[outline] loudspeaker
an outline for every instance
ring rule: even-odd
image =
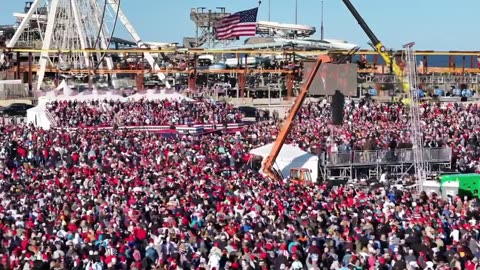
[[[331,103],[332,111],[332,124],[335,125],[343,125],[343,114],[345,99],[344,95],[338,90],[336,90],[334,95],[332,97],[332,105]]]

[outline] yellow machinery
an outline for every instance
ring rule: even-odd
[[[302,168],[292,168],[290,171],[290,181],[293,183],[298,184],[309,183],[313,182],[310,169]]]
[[[402,83],[402,87],[404,91],[409,91],[410,87],[407,81],[403,80],[403,71],[401,67],[394,60],[392,56],[385,48],[382,42],[378,39],[350,1],[351,0],[342,0],[345,5],[357,21],[370,40],[376,52],[381,56],[384,61],[386,65],[391,67],[392,71]]]

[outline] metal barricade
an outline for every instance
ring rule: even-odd
[[[352,162],[355,164],[373,164],[377,163],[378,157],[378,151],[354,151],[353,154],[353,158]]]
[[[9,80],[7,81],[0,81],[0,99],[4,100],[9,99],[22,98],[26,98],[30,97],[27,84],[23,84],[21,80]]]
[[[398,161],[404,163],[411,163],[413,162],[414,152],[413,154],[413,149],[400,149],[396,151],[397,157],[398,157]]]
[[[425,149],[425,158],[426,160],[430,160],[435,162],[450,161],[452,156],[452,152],[451,148],[434,148],[430,149]]]
[[[1,116],[0,119],[0,124],[5,126],[10,125],[19,125],[26,124],[27,122],[27,118],[22,116]]]
[[[351,160],[352,154],[351,152],[339,152],[335,153],[331,153],[327,158],[327,165],[336,166],[347,166],[351,164]]]
[[[408,149],[385,150],[367,151],[355,151],[330,153],[325,160],[327,166],[341,166],[385,164],[390,164],[413,163],[413,149]],[[424,160],[427,162],[450,162],[452,155],[451,148],[428,148],[424,150]]]

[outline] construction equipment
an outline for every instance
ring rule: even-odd
[[[292,107],[286,120],[284,121],[283,126],[274,144],[270,153],[263,162],[263,172],[272,179],[281,181],[282,177],[280,173],[274,170],[273,166],[287,137],[293,126],[293,122],[303,103],[308,93],[308,91],[322,63],[328,63],[332,62],[332,58],[328,55],[320,55],[317,60],[306,81],[303,85],[301,90]],[[300,183],[312,178],[310,170],[302,168],[293,168],[290,172],[290,180],[294,183]]]
[[[301,183],[310,183],[312,182],[312,178],[311,173],[312,173],[310,169],[302,168],[292,168],[290,171],[290,178],[289,178],[292,183],[300,184]]]
[[[317,60],[314,67],[309,75],[288,115],[268,157],[263,161],[263,172],[272,179],[281,181],[283,177],[281,175],[278,171],[274,170],[273,166],[288,135],[293,126],[293,122],[305,99],[308,93],[309,88],[321,64],[332,62],[332,58],[328,55],[320,55]],[[402,82],[403,90],[407,92],[410,91],[410,87],[407,81],[403,79],[403,70],[393,59],[380,40],[375,35],[349,0],[343,0],[343,2],[362,28],[370,40],[375,50],[383,59],[386,65],[390,66],[392,71]],[[294,183],[302,183],[311,178],[310,170],[302,168],[293,168],[290,172],[290,181]],[[358,49],[352,51],[348,53],[354,54]],[[346,59],[345,57],[341,59]]]
[[[361,27],[366,34],[370,40],[371,44],[374,49],[382,58],[387,66],[390,66],[392,73],[396,75],[401,81],[403,90],[408,93],[410,91],[410,87],[408,81],[404,79],[403,69],[394,61],[393,57],[385,48],[383,44],[376,36],[364,20],[350,1],[351,0],[342,0],[345,5]]]

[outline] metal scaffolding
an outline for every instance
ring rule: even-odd
[[[226,17],[230,15],[230,13],[227,13],[225,7],[217,7],[217,10],[213,11],[210,8],[207,12],[205,7],[200,7],[191,9],[190,15],[190,19],[195,23],[196,29],[196,37],[192,38],[188,37],[184,38],[184,45],[188,48],[197,48],[202,46],[206,44],[208,48],[213,48],[219,44],[225,44],[230,41],[220,41],[216,39],[214,28],[215,23]]]
[[[419,101],[420,98],[417,84],[418,80],[416,66],[416,59],[413,48],[415,43],[411,42],[403,46],[405,53],[405,61],[406,65],[404,71],[405,78],[408,82],[410,86],[409,97],[411,102],[410,107],[411,138],[413,147],[413,164],[415,171],[415,175],[417,182],[417,189],[419,192],[423,190],[423,183],[426,179],[427,171],[427,167],[424,156],[425,151],[424,150],[422,129],[420,120]]]
[[[70,70],[88,70],[103,69],[114,70],[114,65],[110,54],[98,52],[92,53],[86,49],[107,50],[117,27],[122,23],[126,30],[140,48],[148,48],[120,8],[121,0],[35,0],[25,9],[25,13],[20,16],[21,20],[13,37],[9,41],[6,47],[13,48],[24,45],[26,41],[31,42],[29,34],[34,28],[36,34],[40,37],[38,47],[42,49],[37,71],[38,81],[37,90],[41,90],[47,68],[56,66],[62,72],[70,72]],[[161,71],[155,58],[148,52],[143,55],[154,71]],[[163,73],[158,73],[159,78],[169,87],[168,81]],[[52,50],[65,50],[69,53],[51,53]],[[112,75],[112,83],[115,88],[115,81]]]

